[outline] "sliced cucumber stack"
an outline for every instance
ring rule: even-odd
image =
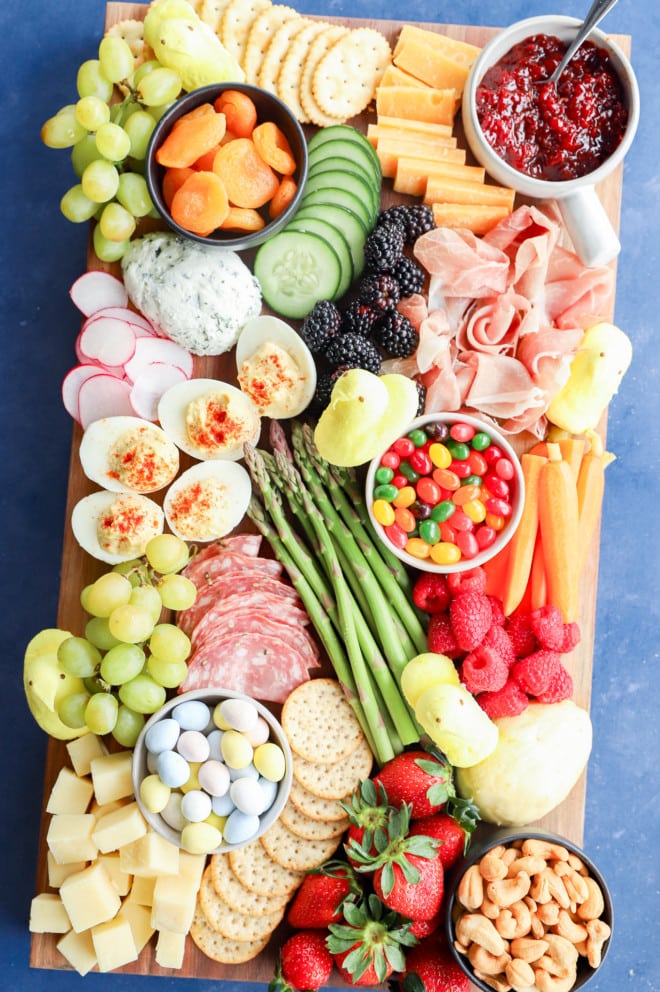
[[[364,270],[364,243],[375,225],[380,208],[381,168],[374,150],[362,133],[348,125],[334,125],[316,132],[308,143],[309,170],[298,211],[284,229],[259,247],[255,260],[255,274],[260,283],[264,300],[275,312],[290,318],[304,317],[320,299],[340,299]]]

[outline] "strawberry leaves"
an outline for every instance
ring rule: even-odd
[[[360,979],[373,978],[376,983],[381,983],[394,971],[403,971],[405,967],[405,956],[403,948],[414,946],[418,941],[410,931],[410,921],[403,922],[398,914],[387,909],[375,894],[371,894],[358,904],[350,901],[343,906],[344,922],[330,925],[326,944],[341,969],[348,973],[354,983],[359,983]]]

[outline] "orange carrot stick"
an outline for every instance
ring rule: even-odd
[[[563,459],[568,462],[572,472],[575,484],[576,483],[580,466],[586,447],[585,438],[571,437],[561,439],[557,442],[561,451]]]
[[[548,602],[546,573],[543,555],[543,548],[540,530],[537,534],[531,570],[529,586],[529,605],[532,610],[545,606]]]
[[[520,522],[509,544],[508,566],[505,577],[502,597],[505,616],[510,615],[522,601],[530,575],[538,526],[538,487],[541,470],[548,460],[538,455],[526,453],[521,456],[521,466],[525,485],[523,510]]]
[[[548,460],[541,470],[539,482],[539,522],[542,541],[549,601],[560,609],[566,622],[574,621],[577,616],[579,602],[578,587],[578,513],[577,492],[570,466],[561,456],[559,444],[548,442]]]
[[[584,568],[599,521],[601,513],[605,486],[605,455],[601,438],[595,432],[590,436],[591,445],[590,450],[585,453],[582,458],[577,479],[578,523],[579,535],[578,567],[580,574]]]
[[[501,599],[503,594],[505,576],[506,574],[509,550],[509,545],[507,545],[482,566],[487,576],[487,582],[485,591],[488,595],[492,595]]]

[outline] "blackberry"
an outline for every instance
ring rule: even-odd
[[[401,291],[398,278],[386,273],[376,273],[365,277],[360,281],[359,292],[359,299],[376,310],[383,312],[394,310],[401,296]],[[398,266],[406,259],[402,258],[398,264]]]
[[[424,286],[426,276],[424,270],[408,257],[404,255],[399,261],[394,269],[392,274],[400,286],[400,295],[404,298],[421,292]]]
[[[389,222],[378,225],[367,238],[364,249],[365,268],[370,272],[391,272],[402,256],[405,242],[405,230],[401,224]]]
[[[358,299],[351,302],[342,313],[341,322],[341,334],[352,333],[365,337],[369,336],[374,325],[379,316],[379,312],[371,306],[364,302]]]
[[[435,227],[431,206],[421,204],[413,205],[396,205],[388,208],[379,215],[378,225],[398,222],[404,228],[405,243],[409,245],[414,243],[417,238]]]
[[[319,300],[307,315],[300,329],[300,336],[307,345],[312,353],[323,352],[333,338],[340,334],[341,315],[337,307],[329,300]]]
[[[331,397],[332,390],[336,381],[344,372],[348,370],[348,366],[343,365],[331,371],[323,371],[318,375],[316,389],[310,405],[311,411],[319,416],[328,405]]]
[[[418,380],[415,380],[415,384],[418,392],[418,404],[416,416],[420,416],[424,414],[427,389],[425,385]]]
[[[393,357],[407,357],[413,354],[418,346],[419,334],[407,317],[397,311],[383,315],[374,328],[373,333],[373,338],[387,354]]]
[[[326,358],[330,366],[336,369],[340,366],[365,369],[375,374],[380,373],[381,363],[381,358],[378,350],[374,344],[362,335],[355,333],[347,333],[333,340],[326,352]]]

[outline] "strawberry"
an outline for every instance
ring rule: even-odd
[[[411,826],[410,834],[421,834],[432,837],[439,841],[441,845],[438,852],[438,856],[445,870],[451,868],[465,852],[469,836],[459,822],[452,816],[443,812],[416,820]]]
[[[403,992],[469,992],[470,984],[466,975],[451,955],[445,941],[439,940],[435,936],[421,940],[407,955],[405,969],[400,978],[400,987]]]
[[[352,894],[361,894],[361,889],[353,871],[346,863],[338,861],[329,861],[317,869],[308,872],[289,907],[287,914],[287,922],[296,929],[327,928],[330,923],[342,919],[341,908],[344,900]]]
[[[373,850],[379,835],[384,835],[389,815],[393,808],[389,803],[387,795],[382,783],[375,779],[364,779],[353,792],[349,803],[340,803],[349,815],[349,825],[344,846],[348,859],[352,864],[352,851],[355,845]]]
[[[398,808],[405,802],[411,804],[411,819],[429,815],[444,808],[449,798],[455,795],[451,767],[444,756],[418,749],[403,752],[384,764],[373,780],[384,786],[389,803]]]
[[[344,905],[344,922],[330,924],[327,946],[343,979],[352,985],[367,986],[382,984],[394,971],[401,972],[405,966],[404,948],[413,946],[418,939],[410,932],[410,922],[402,922],[397,914],[388,910],[373,892],[361,902],[347,901]]]
[[[290,992],[290,990],[317,990],[328,982],[333,969],[333,958],[326,944],[326,934],[317,930],[300,930],[287,939],[282,947],[276,974],[268,985],[269,992]]]

